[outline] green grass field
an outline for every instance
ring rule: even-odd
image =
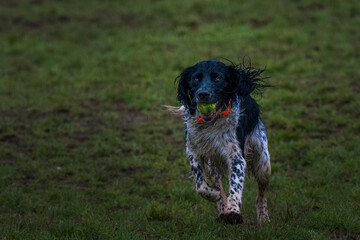
[[[279,1],[213,1],[207,0],[183,1],[147,0],[125,1],[90,1],[0,0],[0,239],[11,239],[360,239],[360,67],[360,1]],[[266,67],[266,76],[271,76],[270,83],[275,86],[256,99],[262,104],[262,118],[267,128],[273,173],[267,194],[271,223],[257,227],[255,209],[256,185],[253,176],[247,176],[242,207],[243,224],[234,226],[215,221],[216,213],[214,204],[206,201],[196,194],[185,154],[183,123],[166,112],[161,105],[177,105],[174,80],[182,69],[202,60],[221,58],[221,56],[237,62],[251,58],[252,67]]]

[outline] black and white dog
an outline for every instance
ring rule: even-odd
[[[242,218],[240,212],[245,175],[245,168],[249,169],[255,176],[259,190],[256,201],[257,220],[259,224],[270,221],[267,208],[267,201],[263,194],[268,184],[271,173],[270,158],[265,129],[260,117],[260,112],[258,104],[250,95],[253,91],[258,91],[267,87],[260,76],[263,71],[249,67],[243,68],[238,65],[226,65],[221,62],[213,60],[199,62],[195,65],[185,69],[178,77],[177,99],[184,105],[179,108],[169,107],[171,111],[181,115],[185,119],[186,131],[186,150],[195,184],[196,192],[204,198],[211,201],[217,202],[218,218],[232,224],[242,223]],[[196,104],[216,104],[215,110],[209,115],[204,115],[198,112]],[[225,194],[222,182],[223,177],[227,177],[229,184],[228,196]]]

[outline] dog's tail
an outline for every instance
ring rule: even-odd
[[[178,107],[174,106],[164,105],[162,106],[173,114],[182,118],[184,118],[186,114],[186,111],[185,106],[176,106]]]

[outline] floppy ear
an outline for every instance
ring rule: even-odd
[[[178,83],[177,94],[177,98],[186,108],[190,110],[191,114],[195,108],[196,110],[196,103],[191,99],[193,98],[190,87],[189,86],[189,82],[192,74],[194,70],[194,67],[190,67],[183,70],[183,72],[177,77]]]
[[[244,97],[245,96],[249,95],[254,91],[260,91],[260,92],[265,88],[270,86],[271,85],[261,84],[263,83],[265,79],[260,77],[260,74],[265,70],[261,70],[250,67],[247,67],[243,69],[240,68],[240,66],[234,66],[228,66],[228,70],[230,86],[233,91],[236,95]]]
[[[245,96],[250,94],[252,90],[251,91],[251,86],[247,81],[246,76],[244,75],[242,70],[237,68],[236,66],[228,66],[227,72],[228,74],[229,84],[229,88],[233,95],[241,96]]]

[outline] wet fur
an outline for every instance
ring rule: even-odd
[[[269,221],[266,199],[264,193],[269,181],[271,172],[270,161],[270,156],[268,151],[266,134],[264,126],[260,118],[260,112],[258,104],[250,95],[253,91],[261,91],[267,86],[260,77],[261,70],[246,68],[233,64],[229,65],[213,60],[208,60],[197,64],[184,70],[178,78],[178,100],[184,105],[180,108],[168,107],[170,111],[184,118],[186,127],[186,150],[195,184],[196,191],[204,198],[211,201],[217,202],[218,217],[232,224],[241,223],[242,219],[240,212],[240,208],[242,201],[242,192],[244,184],[246,167],[253,173],[258,183],[259,191],[256,202],[257,216],[259,224]],[[215,83],[210,82],[201,86],[211,92],[224,111],[227,107],[226,103],[231,99],[230,113],[225,116],[218,116],[208,122],[198,123],[199,114],[196,109],[197,100],[196,95],[199,90],[193,82],[194,74],[200,74],[204,76],[221,76],[223,82]],[[223,192],[222,179],[226,176],[229,180],[229,191],[227,195]]]

